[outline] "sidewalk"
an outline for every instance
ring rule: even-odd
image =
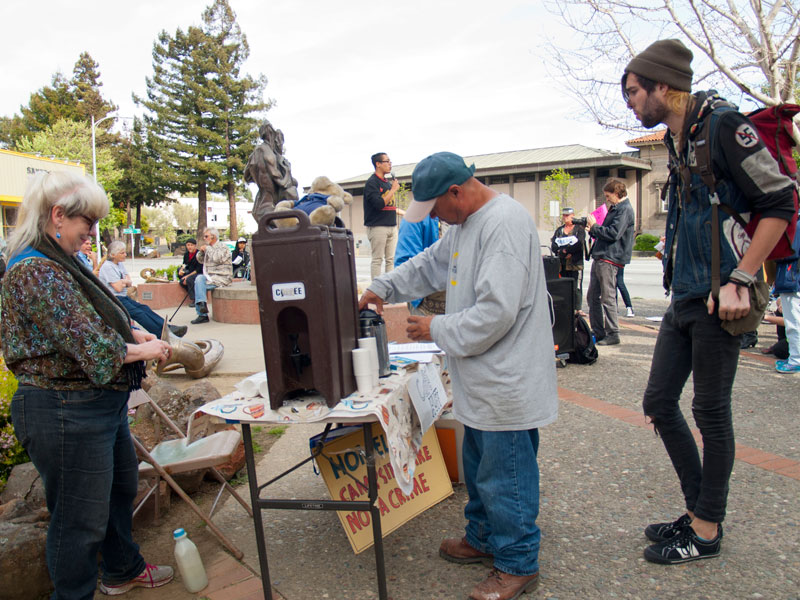
[[[641,555],[647,543],[642,531],[647,522],[675,519],[683,510],[678,482],[662,444],[645,423],[640,406],[658,326],[644,317],[661,315],[667,301],[635,301],[637,317],[621,320],[622,345],[600,348],[600,359],[592,366],[571,365],[559,370],[560,420],[542,430],[539,463],[541,478],[541,585],[529,598],[800,598],[800,446],[797,435],[800,418],[800,377],[775,373],[773,360],[757,351],[775,341],[774,326],[761,326],[759,348],[742,352],[734,392],[733,410],[737,437],[737,457],[732,477],[722,556],[671,568],[646,562]],[[288,600],[326,599],[369,600],[378,598],[372,550],[354,556],[335,514],[323,511],[267,511],[263,512],[270,572],[277,598]],[[484,566],[456,566],[437,557],[441,537],[462,535],[465,486],[455,486],[455,494],[386,537],[385,547],[389,597],[415,600],[466,598],[474,584],[486,577]],[[214,517],[246,555],[241,564],[220,549],[210,564],[210,587],[196,596],[212,600],[262,598],[252,521],[229,499]],[[223,341],[227,353],[216,372],[246,375],[264,368],[259,326],[212,323],[190,327],[187,339],[214,337]],[[319,431],[318,425],[293,425],[257,464],[259,483],[308,455],[307,438]],[[327,490],[308,465],[270,488],[271,496],[324,498]],[[132,599],[162,600],[189,597],[178,581],[157,590],[138,590],[129,594]],[[681,403],[691,424],[691,381]],[[183,308],[174,322],[187,324],[194,312]]]

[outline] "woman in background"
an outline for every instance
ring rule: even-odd
[[[114,241],[109,245],[106,260],[100,268],[97,276],[117,298],[133,320],[138,322],[145,330],[160,338],[165,320],[148,306],[134,300],[128,296],[127,289],[133,286],[131,278],[124,265],[126,254],[125,244],[120,241]],[[178,337],[183,337],[189,329],[184,325],[168,324],[169,330]]]
[[[566,206],[562,211],[562,225],[556,229],[551,239],[551,250],[560,260],[560,277],[571,278],[576,281],[575,294],[575,310],[580,310],[582,303],[582,278],[584,266],[584,260],[586,253],[586,231],[583,226],[573,223],[574,209]]]

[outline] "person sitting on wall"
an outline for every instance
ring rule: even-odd
[[[239,237],[238,239],[236,248],[232,251],[231,260],[234,278],[245,278],[249,279],[249,266],[250,258],[246,248],[247,241],[245,237]]]
[[[203,272],[195,278],[195,308],[198,316],[190,322],[197,324],[209,322],[207,303],[207,292],[218,287],[228,286],[232,280],[232,272],[231,255],[226,245],[219,243],[219,231],[213,228],[207,228],[204,233],[205,244],[199,250],[197,259],[203,266]]]
[[[186,250],[183,257],[183,264],[178,268],[179,283],[188,293],[190,301],[190,306],[193,306],[195,301],[194,292],[194,283],[196,276],[202,272],[202,267],[197,259],[197,243],[194,238],[190,238],[185,243]]]
[[[127,288],[132,287],[132,281],[123,263],[126,257],[125,243],[116,240],[109,245],[107,259],[100,268],[98,278],[111,289],[112,293],[117,297],[128,312],[132,319],[139,323],[148,332],[160,338],[164,323],[164,319],[157,314],[148,306],[128,298]],[[169,329],[176,336],[183,337],[187,331],[187,325],[178,326],[169,324]]]

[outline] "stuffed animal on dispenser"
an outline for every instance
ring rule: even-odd
[[[352,203],[352,195],[344,191],[342,187],[331,181],[328,177],[320,176],[313,180],[309,194],[297,201],[285,200],[278,203],[275,208],[275,212],[294,209],[302,210],[308,214],[312,225],[338,226],[344,227],[343,222],[337,217],[345,205]],[[287,218],[274,221],[279,228],[294,227],[297,223],[297,218]]]

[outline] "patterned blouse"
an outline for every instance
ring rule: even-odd
[[[128,389],[127,378],[122,366],[128,349],[122,336],[107,325],[96,311],[81,287],[65,269],[53,261],[38,257],[23,259],[5,274],[2,283],[2,325],[0,329],[0,342],[7,365],[21,384],[56,390],[81,390],[99,388],[123,391]]]

